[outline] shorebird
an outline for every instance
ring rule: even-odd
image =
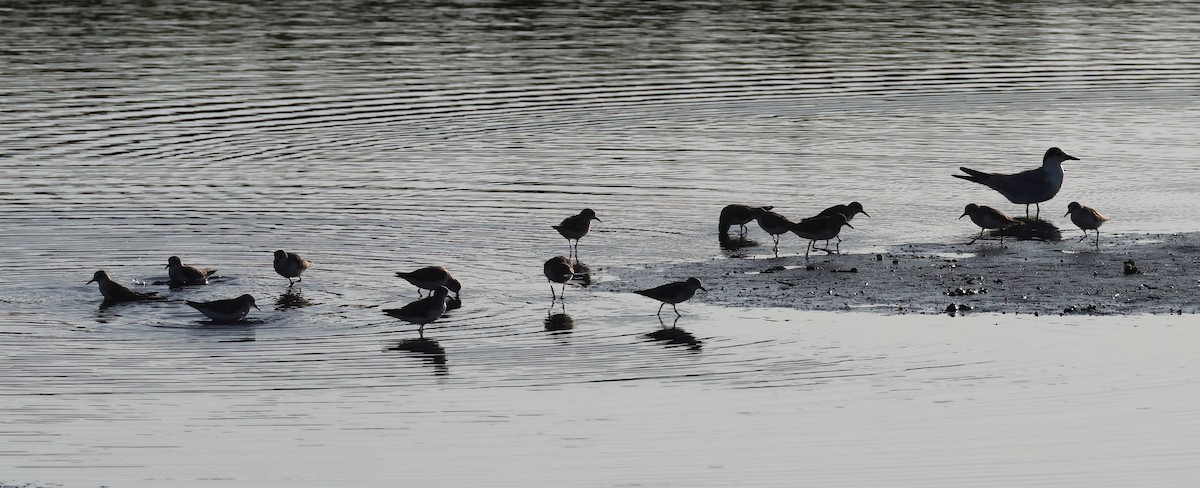
[[[1081,242],[1087,238],[1087,230],[1096,230],[1096,247],[1098,250],[1099,236],[1098,228],[1111,218],[1099,213],[1093,208],[1082,205],[1077,202],[1071,202],[1068,206],[1068,212],[1063,216],[1070,215],[1073,223],[1084,231],[1084,236],[1078,241]]]
[[[455,293],[455,298],[458,299],[461,288],[460,282],[452,276],[446,268],[439,266],[431,266],[422,268],[409,272],[396,272],[395,275],[407,281],[411,284],[418,287],[420,296],[422,290],[430,290],[431,292],[442,286],[444,286]]]
[[[980,234],[967,244],[972,244],[982,237],[985,229],[998,229],[1000,230],[1017,225],[1021,225],[1021,222],[1014,219],[993,208],[986,206],[981,206],[974,204],[968,204],[959,219],[965,216],[969,216],[972,222],[981,227]],[[1003,235],[1001,232],[1001,245],[1003,245]]]
[[[178,256],[170,256],[165,267],[168,271],[170,285],[200,285],[208,283],[208,277],[212,275],[217,270],[205,269],[201,269],[191,266],[183,264]]]
[[[721,238],[728,239],[728,230],[733,225],[739,225],[741,235],[745,235],[747,231],[745,224],[756,219],[759,213],[773,210],[772,206],[753,207],[737,204],[726,205],[721,211],[719,218],[719,235]]]
[[[579,214],[565,218],[560,224],[552,227],[568,240],[569,250],[569,256],[573,253],[577,260],[578,256],[577,250],[579,239],[587,234],[590,229],[590,224],[592,220],[600,221],[593,210],[589,208],[585,208]],[[574,247],[571,246],[571,240],[575,241]]]
[[[98,270],[94,274],[92,279],[84,284],[89,284],[93,282],[97,282],[100,291],[104,297],[104,304],[145,300],[154,300],[159,299],[156,292],[149,292],[143,293],[134,291],[112,280],[106,272],[102,270]]]
[[[289,280],[289,287],[302,280],[299,275],[303,272],[314,264],[295,253],[289,253],[282,250],[276,250],[274,253],[274,268],[277,273]],[[298,278],[294,283],[291,278]]]
[[[1064,172],[1061,165],[1064,161],[1079,159],[1067,154],[1057,147],[1052,147],[1044,154],[1042,167],[1013,174],[987,173],[964,167],[959,168],[968,175],[952,175],[959,178],[985,185],[997,191],[1013,203],[1026,205],[1026,218],[1028,218],[1029,204],[1037,205],[1037,214],[1036,218],[1040,217],[1040,203],[1047,201],[1054,197],[1060,189],[1064,178]]]
[[[809,240],[805,256],[807,258],[816,241],[833,239],[838,236],[843,226],[854,227],[847,222],[847,216],[840,213],[833,213],[832,215],[809,218],[791,225],[788,230],[801,237]]]
[[[779,236],[789,231],[792,224],[792,222],[785,217],[772,211],[764,211],[757,211],[756,219],[760,227],[769,234],[770,234],[774,242],[773,252],[778,253]]]
[[[561,298],[565,291],[566,283],[574,277],[574,267],[568,258],[560,255],[550,259],[544,263],[544,274],[551,284],[552,297],[555,297],[555,292],[553,287],[553,283],[560,283],[564,286],[561,294],[556,298]]]
[[[248,314],[250,307],[261,310],[256,304],[254,297],[248,294],[244,294],[236,298],[211,301],[207,302],[185,301],[186,304],[194,308],[215,322],[224,323],[228,323],[237,322],[241,320]]]
[[[424,325],[439,319],[446,310],[446,299],[449,293],[449,288],[442,286],[433,291],[431,295],[408,304],[398,309],[389,309],[383,310],[384,313],[401,320],[419,325],[419,332],[423,333]]]
[[[847,222],[851,221],[859,212],[866,216],[871,217],[865,211],[860,203],[856,201],[846,205],[834,205],[822,211],[816,216],[811,218],[826,217],[836,214],[840,214],[845,216]],[[835,236],[838,242],[837,249],[840,253],[840,244],[841,240],[840,236]],[[828,240],[826,240],[826,249],[828,246]],[[803,219],[803,221],[808,219]]]
[[[675,305],[689,299],[693,296],[698,289],[707,291],[702,285],[699,279],[693,277],[685,281],[675,282],[648,289],[635,291],[635,293],[663,302],[658,310],[659,315],[662,309],[665,304],[671,304],[677,316],[681,316]]]

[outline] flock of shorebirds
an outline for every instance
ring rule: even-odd
[[[990,187],[1014,203],[1027,205],[1025,221],[1010,217],[992,207],[968,204],[960,218],[969,216],[980,229],[980,234],[970,241],[970,245],[982,237],[985,230],[994,229],[999,231],[1030,222],[1029,205],[1036,205],[1034,220],[1040,218],[1040,203],[1048,201],[1058,193],[1063,181],[1062,162],[1078,159],[1053,146],[1044,154],[1042,167],[1013,174],[988,173],[964,167],[960,168],[966,175],[953,176]],[[743,237],[749,222],[754,221],[773,238],[776,256],[781,235],[791,232],[807,240],[805,259],[815,249],[831,253],[840,251],[840,232],[858,213],[870,217],[859,202],[829,207],[815,216],[794,222],[774,211],[772,206],[753,207],[737,204],[725,206],[719,215],[718,232],[723,243],[729,241],[729,228],[738,224]],[[419,331],[445,314],[450,292],[454,292],[456,302],[462,285],[445,267],[431,266],[408,272],[396,272],[397,276],[418,287],[420,298],[398,309],[383,310],[389,315],[419,326]],[[592,209],[583,209],[579,214],[568,217],[553,228],[568,241],[568,256],[555,256],[544,263],[543,271],[551,287],[552,303],[563,298],[567,283],[577,276],[579,239],[588,234],[592,221],[601,221]],[[258,308],[252,295],[245,294],[235,298],[205,302],[189,301],[184,302],[217,323],[238,322],[245,318],[251,307]],[[693,297],[697,290],[706,290],[698,278],[684,280],[634,292],[661,302],[658,315],[668,303],[680,317],[676,305]],[[114,303],[161,299],[156,292],[136,292],[113,280],[105,271],[99,270],[88,283],[97,282],[106,306]],[[176,256],[170,256],[167,266],[171,286],[204,285],[215,271],[186,265]],[[274,270],[289,281],[289,287],[302,280],[301,274],[314,264],[295,253],[278,250],[274,252]],[[1096,248],[1099,244],[1099,227],[1110,218],[1077,202],[1070,202],[1067,212],[1073,223],[1085,232],[1080,242],[1088,237],[1087,230],[1096,230]],[[834,250],[828,248],[832,239],[839,241]],[[825,248],[815,248],[817,241],[826,241]],[[554,290],[555,283],[563,285],[561,293]]]

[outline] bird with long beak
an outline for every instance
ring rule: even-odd
[[[969,216],[972,222],[981,227],[980,234],[970,241],[968,244],[972,244],[982,237],[985,230],[990,229],[995,229],[999,230],[1018,225],[1022,225],[1021,222],[1016,220],[993,208],[986,206],[981,206],[974,204],[968,204],[959,219],[965,216]],[[1004,236],[1001,232],[1001,245],[1003,245],[1003,240]]]
[[[1037,205],[1037,214],[1034,218],[1040,217],[1040,203],[1050,200],[1058,193],[1063,183],[1064,175],[1062,163],[1068,160],[1078,160],[1078,158],[1068,155],[1057,147],[1051,147],[1044,153],[1042,167],[1013,174],[988,173],[964,167],[959,168],[968,175],[951,175],[955,177],[987,186],[999,192],[1012,203],[1026,204],[1026,218],[1029,218],[1029,205]]]

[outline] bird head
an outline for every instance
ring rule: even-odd
[[[698,278],[692,277],[685,282],[694,288],[702,290],[707,291],[702,285],[701,281]]]
[[[92,279],[84,284],[89,284],[93,282],[98,282],[111,281],[109,277],[106,272],[102,270],[97,270],[94,274]]]
[[[1078,158],[1068,155],[1060,149],[1056,147],[1051,147],[1046,152],[1043,159],[1043,165],[1054,164],[1059,164],[1068,160],[1078,160]]]
[[[585,208],[580,212],[580,216],[586,217],[590,220],[594,220],[602,222],[596,215],[596,214],[593,210],[589,208]]]
[[[177,256],[171,256],[168,260],[168,264],[163,268],[169,268],[172,266],[178,266],[182,265],[181,259]]]
[[[974,204],[968,204],[965,208],[963,214],[957,219],[960,219],[973,213],[978,209],[978,205]]]

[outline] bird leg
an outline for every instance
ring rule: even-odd
[[[967,245],[971,245],[975,243],[978,239],[982,238],[984,230],[981,228],[980,234],[967,243]]]
[[[660,307],[658,310],[658,315],[661,315],[661,311],[663,307],[664,307],[666,303],[664,301],[661,305],[660,303]]]
[[[806,252],[805,257],[807,261],[809,258],[809,254],[813,244],[815,241],[810,240],[807,244],[806,247]]]
[[[681,317],[681,315],[678,311],[675,304],[672,304],[673,308],[673,309],[677,315],[677,319],[679,317]]]
[[[1076,242],[1081,242],[1084,240],[1088,237],[1088,235],[1085,228],[1083,236]]]

